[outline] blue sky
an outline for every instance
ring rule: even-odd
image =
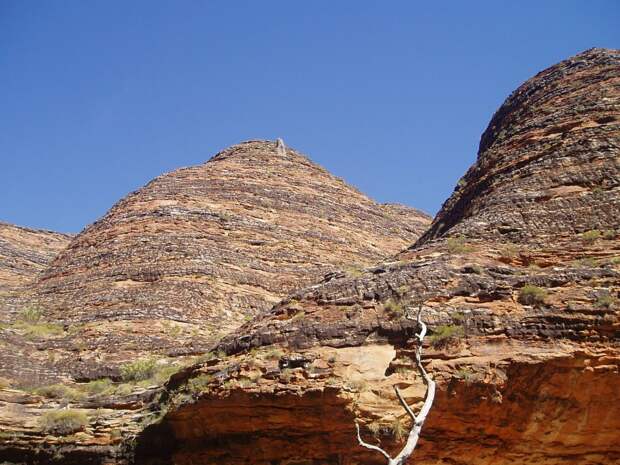
[[[496,108],[522,82],[548,66],[590,47],[620,48],[620,1],[423,2],[401,1],[146,1],[42,1],[0,0],[0,221],[75,233],[105,213],[116,201],[163,172],[203,162],[225,147],[244,140],[283,137],[286,142],[379,201],[406,203],[434,214],[453,189],[457,180],[474,161],[480,136]]]

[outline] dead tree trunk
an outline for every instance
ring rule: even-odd
[[[405,465],[417,445],[422,427],[431,408],[434,400],[436,386],[434,382],[426,371],[421,362],[423,340],[426,334],[427,330],[426,324],[421,319],[422,306],[419,306],[417,314],[417,320],[419,332],[416,336],[418,343],[415,355],[416,363],[417,367],[420,372],[427,387],[424,403],[417,416],[407,404],[401,394],[397,386],[393,386],[400,403],[411,418],[413,423],[406,442],[399,454],[393,458],[384,450],[377,446],[364,442],[361,437],[359,425],[356,421],[357,437],[360,445],[371,450],[381,453],[386,459],[388,465]]]

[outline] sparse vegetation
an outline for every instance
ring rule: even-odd
[[[26,307],[19,315],[19,320],[25,323],[36,324],[41,320],[42,316],[42,311],[35,307]]]
[[[180,365],[172,364],[166,365],[156,365],[154,374],[150,378],[154,383],[160,385],[166,383],[174,373],[178,372],[181,367]]]
[[[616,231],[612,229],[608,230],[603,231],[602,235],[603,239],[607,240],[611,240],[615,239],[616,235]]]
[[[209,390],[209,383],[213,380],[212,375],[202,374],[198,376],[191,379],[187,382],[187,386],[188,390],[192,393],[200,393]]]
[[[378,436],[381,430],[381,426],[379,422],[373,422],[366,424],[367,429],[376,437]]]
[[[593,243],[602,237],[602,233],[600,230],[594,229],[595,230],[590,230],[583,233],[581,235],[582,240],[586,242],[587,243]]]
[[[505,245],[499,249],[500,256],[504,258],[510,258],[510,259],[514,258],[519,254],[519,250],[517,246],[514,244],[507,244]]]
[[[429,340],[432,346],[437,349],[445,347],[456,341],[456,340],[464,335],[464,330],[462,326],[458,325],[442,325],[433,329],[433,334],[429,336]]]
[[[463,380],[466,384],[470,384],[474,381],[475,375],[473,371],[469,368],[460,368],[455,372],[455,376],[459,379]]]
[[[547,296],[547,292],[542,288],[533,285],[527,284],[519,291],[518,301],[524,305],[528,305],[539,306],[544,304]]]
[[[280,372],[280,379],[283,381],[287,383],[291,381],[292,377],[292,370],[288,368],[284,369]]]
[[[395,300],[390,298],[383,305],[384,308],[391,316],[396,317],[402,316],[404,314],[404,310],[403,305],[399,302]]]
[[[60,435],[68,435],[82,430],[88,423],[88,418],[83,412],[69,409],[67,410],[56,410],[45,412],[40,419],[40,425],[41,429],[44,433]]]
[[[28,307],[19,314],[18,319],[11,326],[23,333],[26,337],[31,339],[52,337],[64,334],[64,328],[60,325],[43,321],[42,318],[42,312],[40,309],[33,307]]]
[[[265,358],[271,360],[279,360],[284,354],[284,352],[280,349],[276,347],[272,347],[274,348],[271,348],[265,352]]]
[[[121,365],[120,372],[123,381],[141,381],[149,379],[155,374],[156,368],[156,360],[151,358],[144,358],[146,359],[141,359]]]
[[[100,379],[91,381],[87,383],[80,385],[80,388],[87,392],[89,395],[98,396],[104,395],[108,395],[113,393],[115,389],[113,384],[111,380],[107,378],[103,378],[105,379]]]
[[[351,379],[347,384],[347,387],[351,390],[357,392],[363,392],[368,391],[369,387],[369,385],[367,381],[361,378]]]
[[[82,392],[70,386],[65,385],[61,384],[54,384],[50,385],[42,386],[32,389],[33,394],[39,395],[45,397],[54,399],[69,400],[76,401],[85,399],[86,395]]]
[[[583,257],[578,259],[573,262],[573,265],[579,267],[586,267],[593,268],[599,265],[596,259],[592,257]]]
[[[607,293],[606,294],[600,295],[598,297],[596,302],[596,306],[602,308],[611,309],[615,307],[617,303],[617,299],[612,296],[611,294]]]
[[[0,389],[6,389],[10,387],[11,386],[11,382],[8,379],[0,377]]]
[[[363,275],[363,268],[360,266],[355,265],[352,265],[345,267],[344,272],[348,275],[352,277],[359,277]]]
[[[394,438],[398,440],[402,440],[407,432],[407,428],[404,422],[401,418],[397,417],[390,423],[390,430]]]
[[[457,237],[452,237],[447,239],[447,247],[448,251],[452,254],[464,254],[472,252],[474,250],[472,246],[466,242],[466,238],[459,236]]]
[[[471,270],[472,270],[474,274],[478,274],[479,275],[483,274],[484,269],[479,265],[475,264],[474,264],[472,265],[471,266]]]

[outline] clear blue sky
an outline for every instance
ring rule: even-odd
[[[0,221],[75,233],[102,215],[116,201],[163,172],[205,161],[224,147],[247,139],[283,137],[286,142],[379,201],[404,203],[435,213],[476,155],[479,138],[495,110],[516,86],[546,67],[592,46],[620,48],[620,1],[436,1],[170,1],[44,1],[0,0]]]

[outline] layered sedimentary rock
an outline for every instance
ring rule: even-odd
[[[166,351],[177,354],[198,352],[210,342],[270,307],[288,293],[316,281],[326,273],[342,268],[357,269],[401,250],[417,238],[430,222],[428,215],[407,207],[378,204],[293,150],[269,141],[249,141],[224,150],[202,165],[181,169],[161,176],[119,202],[102,218],[81,232],[35,283],[30,301],[43,309],[47,319],[74,327],[75,338],[92,350],[105,351],[110,348],[119,359],[128,359],[131,352]]]
[[[35,463],[125,463],[131,440],[153,417],[148,407],[158,394],[169,375],[203,354],[215,340],[271,306],[285,295],[340,269],[353,273],[408,246],[431,224],[430,216],[401,205],[379,204],[280,142],[251,141],[226,149],[202,165],[178,170],[161,176],[119,202],[101,219],[81,232],[34,282],[20,290],[17,308],[27,309],[0,329],[0,461]],[[49,430],[50,416],[66,414],[78,417],[81,412],[87,412],[89,420],[72,434]]]
[[[421,244],[447,232],[478,238],[521,240],[581,232],[614,224],[620,216],[620,200],[618,180],[618,127],[620,116],[616,96],[620,82],[617,51],[595,50],[578,55],[540,73],[517,89],[504,103],[494,116],[482,136],[477,161],[460,180],[453,194],[445,203],[430,228],[417,243]]]
[[[620,320],[618,299],[620,295],[620,51],[593,49],[553,66],[523,84],[501,107],[482,137],[478,158],[417,245],[389,260],[358,273],[331,273],[319,284],[297,292],[224,339],[216,347],[218,358],[173,377],[156,407],[163,418],[138,436],[136,463],[215,464],[381,464],[385,458],[356,444],[354,421],[360,422],[363,437],[395,453],[401,446],[409,421],[391,389],[398,384],[411,405],[420,406],[425,388],[412,360],[417,326],[408,316],[419,308],[430,329],[424,357],[426,367],[438,383],[439,392],[412,461],[422,464],[620,464]]]
[[[40,272],[69,244],[71,236],[44,230],[31,229],[0,222],[0,321],[9,319],[9,302],[13,301],[16,293],[31,283]]]

